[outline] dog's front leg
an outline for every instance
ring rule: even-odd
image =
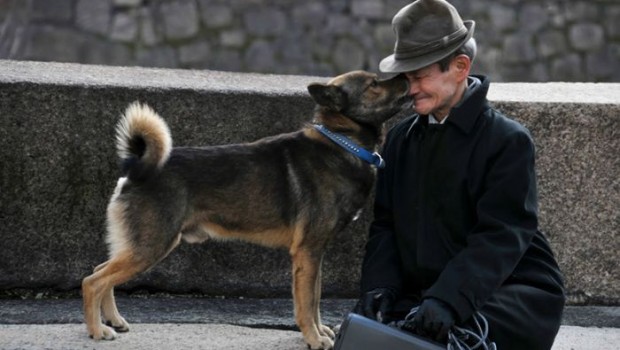
[[[296,322],[300,329],[306,341],[311,349],[332,349],[334,344],[332,339],[328,336],[322,335],[319,329],[319,325],[316,321],[318,311],[315,306],[318,305],[320,296],[316,294],[317,280],[320,276],[320,269],[321,257],[301,247],[292,253],[293,277],[293,297],[295,308],[295,312]]]
[[[315,282],[315,301],[314,305],[315,323],[317,324],[319,332],[322,336],[327,336],[331,338],[331,339],[335,339],[335,334],[332,329],[327,326],[322,324],[321,320],[320,311],[320,307],[322,288],[322,262],[323,258],[321,257],[318,269],[318,275]]]

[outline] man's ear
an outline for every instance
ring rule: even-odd
[[[347,97],[344,91],[339,87],[335,85],[331,85],[316,83],[311,83],[307,88],[310,94],[316,103],[322,106],[338,111],[342,111],[346,107],[347,101]]]
[[[469,57],[463,54],[456,56],[452,63],[455,67],[458,78],[458,80],[466,80],[469,75],[471,67],[471,61]]]

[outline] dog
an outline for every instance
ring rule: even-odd
[[[315,83],[308,85],[308,91],[316,103],[313,121],[295,132],[265,138],[251,143],[194,148],[172,146],[171,134],[165,121],[148,106],[135,102],[127,108],[116,129],[116,143],[118,154],[123,164],[124,176],[119,179],[107,208],[107,241],[109,248],[109,260],[96,267],[93,273],[84,279],[82,285],[85,321],[89,335],[94,339],[114,339],[118,332],[129,331],[128,323],[117,311],[113,288],[147,270],[167,256],[181,242],[198,243],[210,239],[238,239],[270,247],[283,247],[289,250],[292,261],[292,279],[295,320],[307,344],[313,349],[329,349],[333,347],[334,332],[320,322],[321,264],[327,243],[352,220],[365,204],[374,185],[376,166],[380,166],[380,157],[374,152],[374,160],[362,159],[349,149],[357,147],[363,152],[376,149],[382,140],[385,121],[397,114],[410,102],[407,80],[401,77],[381,81],[374,73],[354,71],[333,78],[326,84]],[[349,141],[349,145],[338,144],[329,135]]]

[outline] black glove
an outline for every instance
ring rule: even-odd
[[[383,323],[387,323],[386,313],[392,311],[396,298],[396,294],[392,289],[386,288],[376,288],[374,290],[364,293],[358,302],[354,310],[355,313],[362,315],[366,317]]]
[[[433,338],[438,341],[444,341],[447,339],[448,333],[455,323],[455,313],[449,305],[437,299],[432,298],[424,299],[419,308],[412,321],[415,332],[422,335]]]

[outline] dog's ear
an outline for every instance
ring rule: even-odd
[[[346,106],[347,102],[347,98],[346,94],[339,86],[316,83],[312,83],[307,87],[310,94],[316,103],[322,106],[338,111],[342,111]]]

